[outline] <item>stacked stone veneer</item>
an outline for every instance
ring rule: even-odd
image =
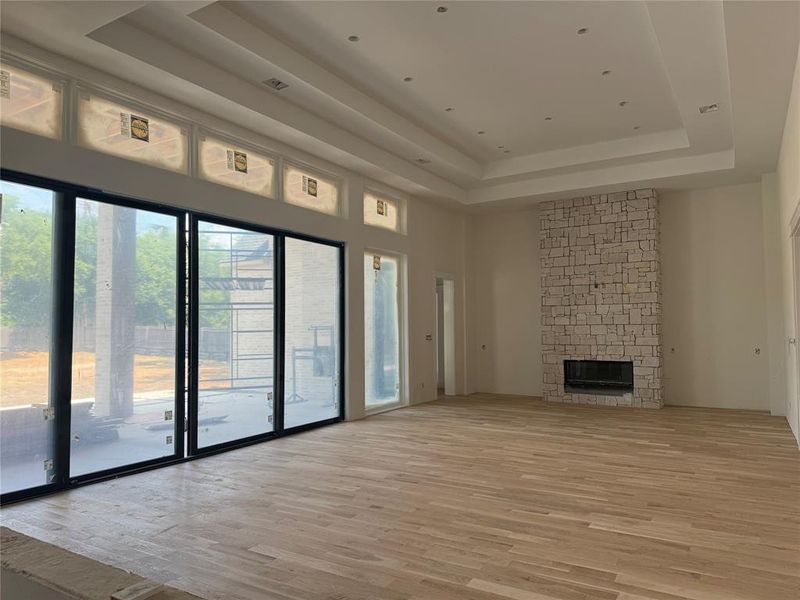
[[[546,401],[657,408],[663,406],[659,232],[658,200],[654,190],[646,189],[542,203],[540,215],[542,299],[543,395]],[[634,392],[622,395],[605,395],[564,391],[564,359],[589,360],[631,360],[634,366]]]

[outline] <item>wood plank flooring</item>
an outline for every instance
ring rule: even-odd
[[[784,419],[759,413],[689,408],[646,410],[550,405],[529,398],[478,395],[453,398],[321,429],[205,459],[79,489],[1,510],[3,525],[210,599],[377,600],[795,600],[800,599],[800,453]]]

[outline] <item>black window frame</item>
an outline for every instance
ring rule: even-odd
[[[55,478],[53,482],[0,495],[1,506],[116,478],[189,461],[343,421],[345,417],[346,280],[345,243],[282,229],[151,201],[0,167],[0,180],[51,190],[55,195],[53,221],[53,308],[49,391],[55,411]],[[178,222],[176,284],[176,305],[188,310],[176,310],[175,383],[174,454],[70,478],[71,393],[74,293],[75,216],[77,198],[176,216]],[[197,448],[196,412],[197,400],[198,305],[196,301],[198,288],[198,263],[197,226],[200,221],[239,228],[273,236],[275,248],[275,334],[273,431],[206,447]],[[283,425],[285,322],[285,241],[287,237],[330,246],[338,249],[339,289],[339,336],[338,395],[339,411],[336,417],[286,429]]]

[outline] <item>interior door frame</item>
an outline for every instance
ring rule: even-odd
[[[798,341],[798,332],[800,328],[800,214],[796,213],[791,222],[790,240],[792,248],[792,271],[793,285],[792,292],[794,325],[792,337],[789,341],[789,351],[794,353],[789,362],[794,373],[794,406],[792,406],[792,398],[787,393],[785,411],[796,438],[799,447],[800,445],[800,341]],[[798,211],[800,209],[800,197],[797,202]]]
[[[456,293],[456,284],[457,278],[451,273],[435,272],[434,277],[434,285],[435,295],[438,280],[442,280],[443,310],[443,318],[444,322],[442,327],[444,340],[439,340],[437,323],[436,338],[436,349],[435,358],[438,369],[438,347],[441,343],[444,348],[444,396],[457,396],[457,382],[455,349],[456,321],[455,317]],[[437,304],[434,323],[438,321],[438,306]]]

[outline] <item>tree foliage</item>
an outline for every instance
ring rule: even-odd
[[[29,204],[16,197],[4,194],[2,205],[2,226],[0,230],[0,320],[4,326],[33,327],[40,326],[52,310],[52,214],[46,210],[31,208]],[[140,325],[155,325],[174,324],[176,317],[176,233],[174,229],[152,226],[136,234],[135,324]],[[87,323],[93,322],[96,296],[97,256],[97,218],[94,212],[78,215],[76,223],[74,286],[74,302],[76,317]],[[223,311],[201,315],[201,326],[228,327],[228,317]],[[209,254],[201,253],[201,270],[208,275],[222,275],[224,268]],[[228,292],[214,291],[214,300],[222,303],[228,299]]]
[[[50,283],[51,276],[52,216],[44,211],[30,210],[17,198],[4,195],[2,207],[2,228],[0,232],[0,273],[2,281],[0,308],[2,312],[2,325],[40,325],[44,315],[49,314],[52,293]]]

